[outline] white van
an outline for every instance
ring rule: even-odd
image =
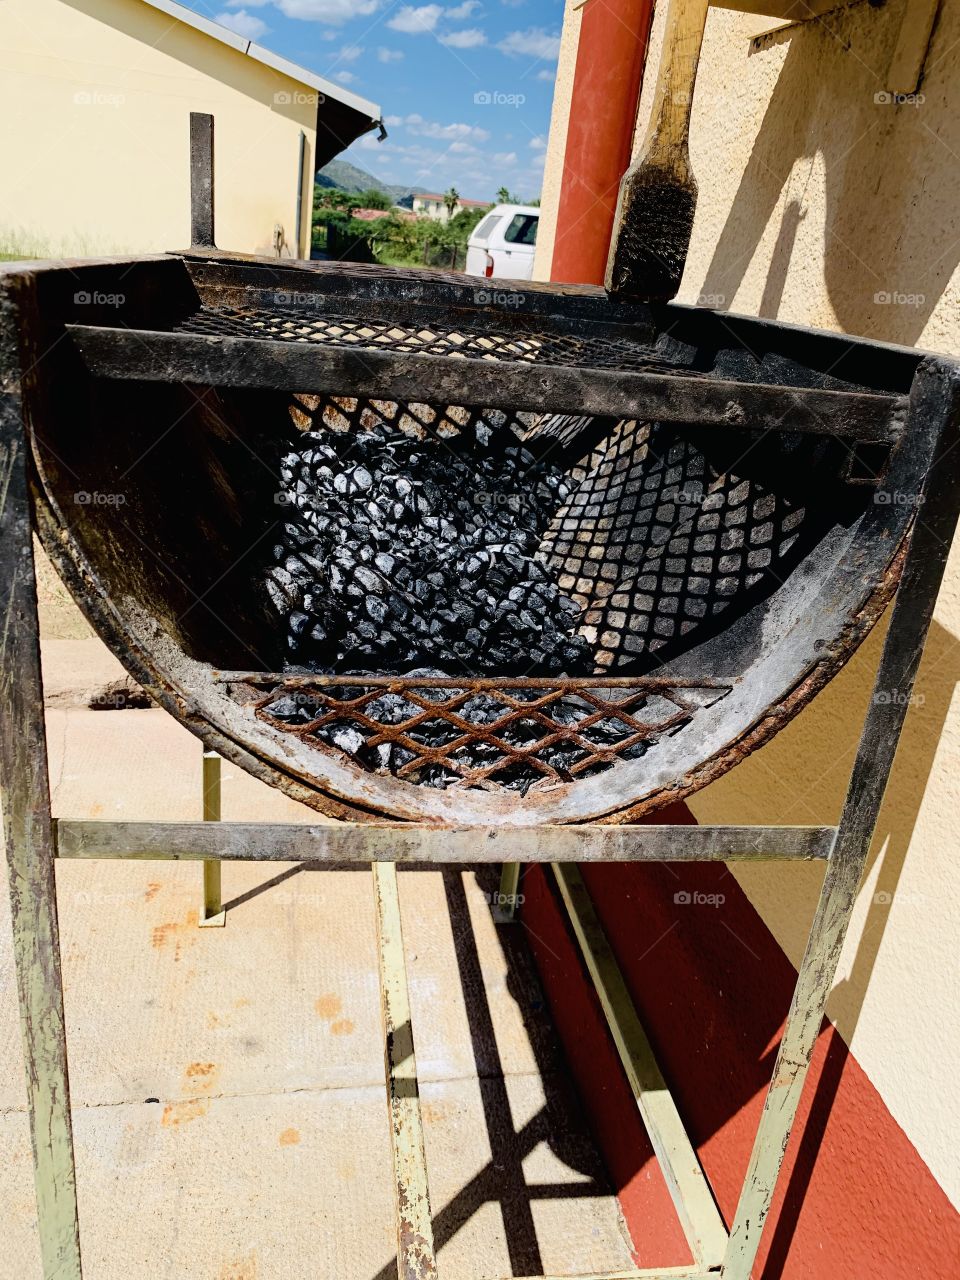
[[[532,279],[535,248],[540,209],[536,207],[501,203],[488,212],[474,230],[468,241],[465,271],[468,275],[524,280]]]

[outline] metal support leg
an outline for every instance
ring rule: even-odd
[[[203,908],[199,922],[199,927],[222,927],[225,923],[225,912],[222,905],[221,876],[222,864],[220,860],[203,860]],[[208,821],[221,821],[221,757],[213,751],[203,750],[203,820]]]
[[[522,867],[519,862],[503,863],[499,890],[491,911],[496,924],[509,924],[515,922],[518,899],[518,889]]]
[[[17,394],[5,381],[0,390],[0,724],[0,788],[2,792],[5,848],[9,869],[13,940],[34,1161],[43,1280],[81,1280],[81,1266],[54,869],[55,849],[51,818],[40,659],[35,577],[25,463],[25,446]]]
[[[749,1280],[834,978],[909,701],[947,557],[957,524],[957,495],[960,490],[960,451],[957,447],[960,422],[960,380],[957,375],[922,364],[915,381],[903,448],[911,448],[917,488],[900,496],[915,503],[917,514],[849,787],[768,1092],[722,1268],[723,1280]],[[930,426],[947,419],[942,429]]]
[[[397,1271],[402,1280],[435,1280],[437,1276],[415,1053],[402,934],[396,863],[379,861],[372,866],[376,907],[381,994],[385,1041],[385,1061],[396,1192],[398,1245]]]

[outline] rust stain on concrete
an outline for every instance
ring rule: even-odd
[[[154,948],[160,950],[165,948],[172,942],[175,948],[174,955],[175,962],[180,960],[184,940],[191,935],[198,927],[199,913],[195,910],[188,912],[183,922],[171,921],[154,927],[151,934],[151,942]]]
[[[342,1011],[342,1001],[336,994],[328,993],[323,995],[316,1001],[315,1006],[316,1013],[322,1018],[327,1019],[333,1019]]]
[[[343,1018],[331,1023],[330,1030],[333,1035],[343,1036],[352,1034],[355,1028],[355,1024],[351,1019]]]
[[[301,1139],[299,1131],[295,1128],[290,1127],[280,1133],[279,1138],[279,1146],[287,1146],[298,1145]]]
[[[218,1280],[256,1280],[258,1272],[256,1254],[252,1253],[243,1259],[239,1259],[225,1263],[219,1273]]]
[[[144,895],[145,901],[150,903],[160,890],[162,886],[161,882],[151,882],[148,885]]]
[[[194,1062],[187,1067],[185,1073],[185,1080],[187,1085],[204,1090],[212,1089],[220,1074],[220,1068],[218,1064],[210,1062]]]
[[[190,1099],[185,1101],[167,1105],[162,1113],[161,1124],[165,1127],[177,1127],[207,1115],[209,1104],[206,1099]]]

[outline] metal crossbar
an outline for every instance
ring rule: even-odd
[[[700,1252],[692,1266],[620,1273],[631,1280],[749,1280],[850,919],[960,509],[960,370],[948,361],[928,360],[916,372],[905,430],[907,495],[916,510],[892,616],[838,828],[721,827],[695,828],[608,826],[443,829],[400,824],[332,827],[233,823],[102,823],[51,818],[25,440],[16,363],[6,368],[0,392],[0,640],[0,784],[11,891],[13,938],[34,1156],[41,1252],[45,1280],[80,1280],[82,1272],[54,874],[55,857],[143,857],[326,860],[336,858],[373,863],[378,905],[388,1084],[398,1190],[398,1270],[405,1280],[423,1280],[436,1274],[396,889],[396,862],[418,858],[438,862],[562,862],[556,873],[645,1121],[688,1234]],[[726,1242],[696,1158],[664,1089],[572,863],[606,858],[633,859],[826,858],[826,873],[737,1210]],[[0,326],[0,344],[8,358],[14,341]]]

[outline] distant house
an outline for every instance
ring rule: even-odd
[[[450,214],[443,195],[432,193],[414,193],[412,207],[414,212],[420,216],[430,217],[438,221],[445,222],[449,220]],[[490,207],[492,202],[472,200],[460,198],[457,202],[454,212],[459,212],[465,209],[480,209]]]
[[[192,110],[215,116],[215,196],[217,244],[223,249],[288,257],[308,257],[314,174],[359,136],[381,125],[380,107],[171,0],[0,0],[0,162],[4,176],[0,215],[0,252],[29,256],[82,256],[181,249],[189,242],[189,117]]]

